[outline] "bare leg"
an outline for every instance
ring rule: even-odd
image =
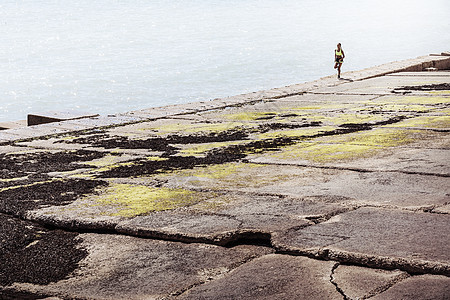
[[[340,78],[341,68],[341,64],[338,64],[338,68],[337,66],[338,72],[338,78]]]

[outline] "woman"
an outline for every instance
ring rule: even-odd
[[[336,69],[337,67],[338,71],[338,79],[340,79],[341,66],[345,57],[344,51],[342,50],[341,45],[340,43],[337,44],[337,48],[335,51],[335,63],[334,68]]]

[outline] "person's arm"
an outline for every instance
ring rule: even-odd
[[[342,58],[345,58],[345,55],[343,50],[341,49],[342,54]]]

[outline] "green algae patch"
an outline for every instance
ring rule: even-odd
[[[199,197],[198,192],[181,189],[157,188],[140,185],[122,184],[115,184],[106,188],[106,189],[96,200],[100,205],[111,206],[117,211],[109,214],[109,215],[113,216],[132,217],[158,211],[170,210],[195,204],[201,201],[203,197]]]
[[[317,135],[322,134],[336,130],[336,127],[326,126],[320,127],[314,127],[312,128],[308,127],[296,129],[277,130],[260,134],[258,136],[259,139],[272,139],[281,137],[300,138],[308,138],[313,137]]]
[[[405,120],[396,124],[389,125],[385,125],[385,127],[406,127],[429,128],[450,128],[450,116],[421,116],[423,117],[418,117]]]

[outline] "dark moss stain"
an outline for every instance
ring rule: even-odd
[[[22,153],[24,154],[0,154],[0,179],[7,179],[23,177],[28,175],[37,173],[41,174],[49,172],[66,171],[74,170],[83,167],[90,167],[88,166],[81,166],[78,164],[74,164],[74,162],[90,161],[91,160],[100,158],[106,155],[105,153],[95,151],[81,150],[75,151],[62,151],[54,153],[50,152]]]
[[[405,86],[396,88],[391,92],[395,93],[403,91],[433,91],[446,90],[450,90],[450,83],[443,83],[439,84],[435,84],[416,86]]]
[[[58,230],[47,230],[35,224],[17,219],[6,215],[0,214],[0,260],[1,264],[0,271],[0,286],[7,286],[16,282],[20,282],[38,284],[47,284],[61,280],[65,278],[77,268],[80,261],[87,256],[87,251],[78,247],[77,233],[65,232]]]
[[[188,156],[177,156],[177,150],[165,153],[161,156],[167,158],[163,160],[150,161],[145,159],[140,159],[134,160],[132,164],[123,165],[100,173],[98,178],[122,178],[156,174],[174,170],[189,169],[200,166],[227,163],[242,160],[249,154],[261,153],[269,151],[277,151],[282,147],[291,145],[303,140],[326,136],[345,134],[363,130],[370,130],[376,125],[382,125],[394,123],[401,121],[404,117],[396,117],[389,120],[371,124],[368,123],[355,125],[347,124],[335,130],[331,131],[322,132],[315,135],[287,137],[280,137],[271,139],[255,140],[250,140],[246,143],[217,148],[211,150],[205,153],[204,157]],[[307,125],[298,124],[294,124],[295,128],[309,126],[319,126],[320,122],[314,122]],[[269,124],[267,130],[276,128],[279,129],[277,123]],[[281,124],[289,126],[293,124]],[[262,132],[261,128],[258,132]],[[118,147],[121,144],[117,143]]]
[[[134,140],[121,136],[95,135],[84,137],[63,142],[68,143],[72,143],[89,144],[95,147],[101,147],[107,149],[117,148],[128,149],[148,149],[158,151],[166,151],[170,152],[176,149],[172,144],[206,143],[221,142],[247,139],[248,134],[240,130],[230,130],[217,133],[215,132],[206,134],[178,135],[175,134],[164,137],[157,137],[140,140]]]
[[[57,206],[66,205],[74,201],[82,195],[92,193],[97,186],[107,186],[106,182],[98,180],[72,179],[67,180],[57,180],[25,186],[6,189],[0,192],[0,211],[8,214],[22,216],[26,211],[36,209],[47,206]]]

